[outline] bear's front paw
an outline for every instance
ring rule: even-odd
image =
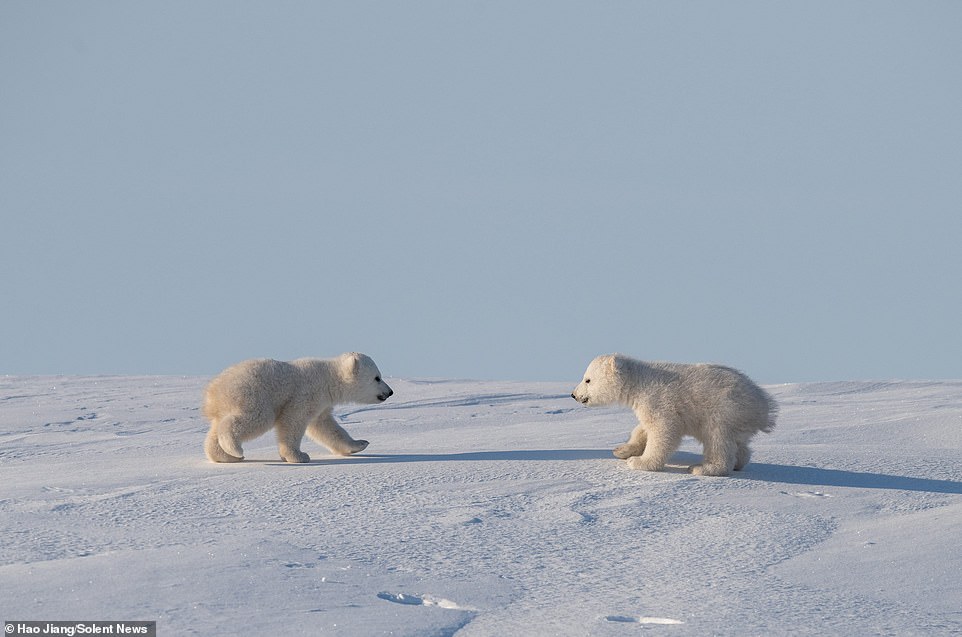
[[[350,447],[348,451],[349,454],[354,454],[364,450],[369,446],[369,442],[365,440],[355,440],[353,444]]]
[[[294,450],[296,451],[291,451],[281,457],[287,462],[290,463],[306,463],[310,462],[310,458],[308,454],[304,452]]]
[[[644,446],[638,447],[626,443],[616,447],[613,451],[614,456],[620,459],[627,459],[634,456],[641,456],[644,451]]]
[[[632,469],[647,471],[659,471],[664,467],[663,463],[660,463],[649,458],[647,459],[642,456],[635,456],[627,459],[627,465]]]

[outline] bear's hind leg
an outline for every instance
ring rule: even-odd
[[[234,457],[243,459],[243,452],[241,443],[244,438],[243,432],[247,429],[244,419],[240,416],[235,415],[220,419],[215,426],[216,430],[217,441],[221,449],[228,454]]]
[[[736,458],[734,469],[736,471],[741,471],[749,464],[751,456],[751,450],[747,443],[739,442],[737,447]]]
[[[326,447],[333,453],[340,455],[350,455],[365,450],[369,443],[365,440],[356,440],[335,421],[330,411],[325,411],[308,425],[306,433],[313,440]]]
[[[269,430],[274,423],[269,413],[247,412],[238,412],[218,419],[212,429],[216,428],[217,441],[221,449],[228,454],[238,459],[243,459],[242,442],[254,439]]]
[[[243,460],[243,457],[235,456],[225,451],[219,443],[218,428],[216,421],[211,426],[205,441],[205,454],[210,461],[219,463],[234,462],[239,462]]]
[[[737,443],[726,436],[725,429],[710,431],[704,442],[703,462],[699,465],[694,465],[688,470],[694,475],[717,476],[725,476],[732,472],[736,464],[736,457],[738,450]]]

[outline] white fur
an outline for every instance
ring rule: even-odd
[[[309,462],[310,457],[299,449],[304,433],[334,453],[348,455],[362,451],[370,444],[364,440],[354,440],[335,420],[331,412],[337,403],[377,403],[385,400],[394,393],[383,380],[373,360],[360,353],[346,353],[334,359],[305,358],[287,362],[265,359],[248,360],[227,368],[209,383],[205,393],[204,413],[212,424],[205,442],[205,453],[212,462],[236,462],[243,459],[241,443],[255,438],[274,428],[276,432],[280,455],[286,462],[297,463]]]
[[[739,371],[723,366],[707,364],[682,364],[639,361],[620,354],[596,357],[589,365],[581,382],[571,396],[586,405],[593,406],[620,404],[632,407],[639,421],[626,443],[615,448],[614,456],[627,460],[631,468],[652,471],[663,469],[670,455],[677,450],[684,436],[691,435],[704,445],[703,463],[689,468],[693,474],[719,476],[745,468],[751,456],[749,441],[759,431],[770,432],[774,426],[779,407],[771,396]]]

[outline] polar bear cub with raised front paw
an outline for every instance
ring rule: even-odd
[[[651,471],[663,469],[670,455],[677,450],[684,436],[691,435],[704,445],[703,462],[688,469],[696,475],[722,476],[745,467],[750,459],[749,441],[759,431],[770,432],[775,424],[778,406],[770,395],[739,371],[723,366],[708,364],[683,364],[639,361],[620,354],[598,356],[589,365],[581,382],[570,395],[587,406],[622,404],[633,408],[639,423],[631,433],[628,441],[614,449],[614,456],[627,460],[630,468]]]
[[[275,428],[281,459],[293,463],[307,463],[310,457],[299,449],[304,434],[339,455],[349,455],[363,450],[370,444],[364,440],[355,440],[335,421],[332,411],[336,404],[351,403],[373,404],[385,401],[394,391],[384,382],[374,361],[364,354],[347,353],[333,359],[304,358],[288,362],[265,359],[248,360],[229,367],[211,381],[206,390],[203,412],[212,424],[205,442],[205,454],[212,462],[237,462],[243,459],[241,443],[257,437]]]

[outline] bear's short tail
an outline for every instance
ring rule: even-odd
[[[774,429],[779,411],[779,405],[771,395],[767,392],[765,392],[765,396],[768,406],[768,412],[766,425],[760,430],[766,433],[770,433]]]
[[[223,450],[219,443],[216,428],[212,426],[205,440],[205,453],[208,459],[213,462],[223,463],[228,462],[240,462],[244,458],[232,455]]]

